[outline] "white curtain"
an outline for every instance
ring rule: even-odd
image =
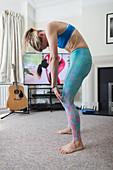
[[[24,29],[24,18],[20,14],[9,11],[3,11],[2,16],[2,28],[1,32],[2,38],[0,54],[0,82],[11,82],[11,84],[14,80],[13,69],[12,71],[11,66],[13,63],[16,67],[16,71],[17,79],[18,82],[23,83],[23,62],[21,48],[22,50],[22,40]]]

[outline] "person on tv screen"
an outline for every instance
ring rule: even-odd
[[[42,51],[48,47],[49,47],[50,53],[50,57],[49,61],[51,73],[51,83],[54,92],[57,97],[62,103],[64,107],[67,114],[68,124],[68,128],[63,130],[57,131],[58,134],[72,134],[72,141],[68,144],[58,149],[61,153],[66,154],[81,150],[84,148],[80,132],[80,117],[75,105],[74,104],[74,98],[81,85],[83,81],[90,71],[91,69],[92,63],[92,59],[90,51],[88,46],[86,42],[76,27],[75,27],[70,24],[63,22],[54,21],[49,23],[48,23],[45,30],[36,30],[32,28],[27,31],[24,38],[25,42],[24,41],[25,48],[25,50],[28,44],[29,43],[35,50],[40,51]],[[70,55],[70,65],[67,71],[63,86],[62,95],[60,92],[57,85],[58,69],[59,62],[58,53],[58,47],[66,50]]]
[[[41,77],[42,71],[42,67],[46,69],[46,73],[49,83],[51,83],[51,72],[48,71],[49,62],[50,56],[50,54],[47,54],[42,61],[41,64],[40,63],[37,69],[37,73],[39,78]],[[57,84],[60,84],[61,83],[60,80],[59,76],[60,72],[64,69],[65,65],[65,62],[63,58],[60,59],[60,56],[58,56],[59,61],[58,70]]]

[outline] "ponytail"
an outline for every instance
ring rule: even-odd
[[[37,74],[40,79],[42,72],[42,65],[40,63],[37,69]]]
[[[37,73],[39,78],[41,77],[42,71],[42,67],[46,69],[47,68],[49,64],[48,64],[46,59],[43,59],[41,63],[41,65],[40,63],[37,69]]]

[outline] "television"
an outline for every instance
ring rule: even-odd
[[[49,53],[25,53],[23,57],[24,74],[24,85],[50,85],[51,83],[51,77],[49,61],[50,55]],[[66,74],[68,68],[70,64],[70,57],[69,53],[58,53],[59,62],[58,71],[58,75],[57,84],[61,85],[65,82],[64,81]],[[40,64],[41,64],[42,72],[41,77],[38,76],[37,71]],[[42,63],[43,59],[45,63],[44,64],[42,68]]]

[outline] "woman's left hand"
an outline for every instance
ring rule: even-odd
[[[61,93],[58,88],[57,86],[53,88],[54,93],[56,96],[60,101],[61,102],[62,102],[62,98]]]

